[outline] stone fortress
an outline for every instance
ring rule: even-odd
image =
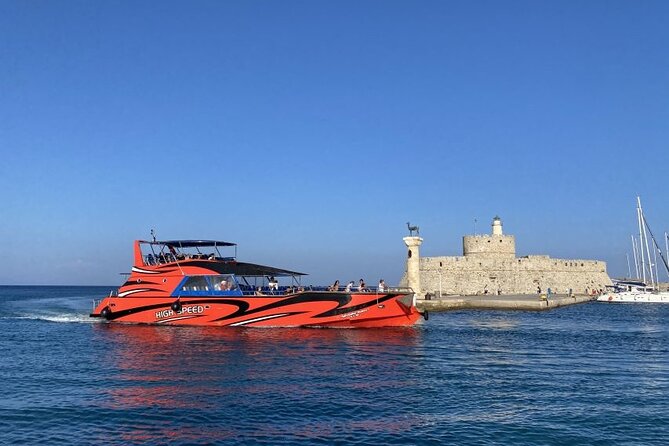
[[[545,294],[550,287],[552,293],[565,294],[571,292],[579,294],[587,294],[611,284],[611,280],[606,272],[606,263],[598,260],[558,259],[551,258],[547,255],[530,255],[522,257],[516,257],[514,236],[503,234],[502,223],[500,217],[494,217],[492,224],[492,233],[481,235],[467,235],[463,237],[463,256],[419,257],[419,247],[423,239],[417,236],[405,237],[404,241],[408,248],[407,268],[400,282],[400,286],[413,286],[421,297],[428,293],[434,295],[534,294],[540,290]]]

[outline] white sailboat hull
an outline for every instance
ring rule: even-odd
[[[616,293],[605,293],[598,297],[597,301],[601,302],[618,303],[669,303],[669,292],[620,292]]]

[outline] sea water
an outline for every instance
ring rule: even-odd
[[[434,314],[420,327],[397,329],[273,329],[110,325],[88,317],[93,301],[107,295],[109,287],[0,287],[0,444],[435,444],[541,444],[550,445],[669,444],[669,305],[588,303],[546,312],[463,311]]]

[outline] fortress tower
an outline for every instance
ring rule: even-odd
[[[476,257],[495,258],[502,259],[506,258],[511,259],[515,258],[515,237],[512,235],[504,235],[503,232],[501,219],[497,215],[492,222],[492,234],[475,235],[463,236],[463,255],[466,257]]]
[[[400,283],[420,291],[420,296],[429,293],[437,295],[516,294],[536,294],[538,289],[546,290],[550,287],[553,292],[565,294],[569,292],[588,293],[612,283],[606,271],[606,262],[597,260],[551,258],[547,255],[531,255],[516,257],[514,235],[504,235],[502,221],[498,216],[492,220],[491,234],[463,236],[463,256],[433,256],[418,258],[418,246],[424,239],[415,237],[405,238],[409,253],[406,272]]]

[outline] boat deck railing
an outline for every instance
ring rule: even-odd
[[[108,297],[112,298],[113,297],[118,297],[118,290],[114,289],[110,290]],[[99,306],[103,299],[93,299],[93,308],[97,308],[97,306]]]
[[[343,286],[335,288],[328,286],[281,286],[277,288],[266,286],[256,287],[245,285],[239,285],[243,295],[265,295],[269,296],[276,295],[284,295],[295,294],[306,291],[313,292],[342,292],[361,293],[374,294],[397,293],[413,293],[413,289],[406,287],[387,287],[384,291],[379,292],[378,287],[365,287],[362,291],[356,286],[348,290]]]
[[[179,254],[175,255],[171,253],[157,255],[149,254],[143,257],[144,264],[148,266],[155,266],[189,260],[204,260],[227,261],[231,261],[235,259],[234,257],[219,257],[212,253],[210,254]]]

